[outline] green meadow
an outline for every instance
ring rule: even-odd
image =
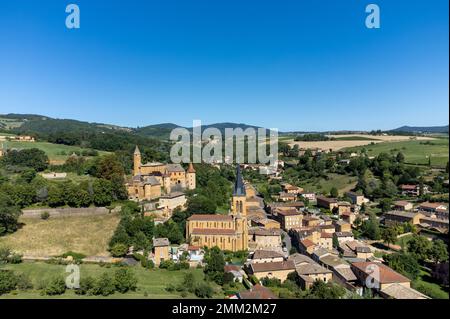
[[[424,141],[415,140],[398,142],[385,142],[377,144],[347,148],[346,150],[354,152],[355,151],[359,151],[364,148],[368,151],[368,156],[375,156],[383,152],[388,153],[395,153],[402,152],[405,157],[405,162],[409,164],[420,165],[428,165],[428,157],[431,157],[431,166],[444,168],[449,159],[449,142],[448,138],[435,138],[437,139]]]
[[[87,149],[76,146],[71,146],[59,144],[55,144],[46,142],[31,142],[11,141],[5,142],[8,149],[13,148],[23,149],[36,148],[43,150],[49,158],[52,164],[62,164],[72,153],[76,152],[80,152]],[[109,153],[102,151],[98,151],[99,155],[103,155]]]
[[[204,280],[203,269],[194,269],[174,271],[170,271],[161,269],[149,270],[139,266],[130,266],[138,280],[137,290],[123,294],[117,293],[106,297],[98,296],[82,296],[75,294],[73,290],[67,290],[63,295],[55,296],[42,296],[37,288],[43,282],[57,276],[61,276],[65,277],[69,274],[65,272],[66,266],[60,265],[49,264],[41,262],[24,262],[20,264],[10,265],[0,265],[0,269],[8,269],[25,274],[31,279],[34,289],[29,291],[16,291],[0,296],[0,298],[11,299],[19,298],[22,299],[56,298],[60,299],[75,298],[106,298],[110,299],[121,298],[119,299],[128,298],[139,299],[143,298],[166,299],[181,299],[180,295],[176,292],[168,292],[165,288],[170,284],[177,285],[182,282],[185,273],[192,273],[199,283]],[[80,267],[80,274],[81,278],[88,276],[96,278],[105,272],[112,273],[118,268],[115,266],[102,266],[94,264],[82,264]],[[212,284],[217,292],[216,298],[224,297],[220,292],[219,286]],[[197,298],[192,294],[188,294],[186,298]]]

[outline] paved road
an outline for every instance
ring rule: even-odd
[[[284,247],[286,247],[287,251],[288,255],[292,246],[291,243],[291,239],[287,232],[286,233],[283,229],[282,232],[281,230],[282,234],[284,234],[284,238],[283,243],[284,243]]]

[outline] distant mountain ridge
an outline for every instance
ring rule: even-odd
[[[389,131],[392,132],[397,132],[418,133],[448,133],[449,131],[449,125],[445,125],[447,126],[437,126],[421,127],[407,126],[403,126]]]

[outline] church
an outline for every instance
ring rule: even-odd
[[[237,165],[236,178],[232,198],[232,208],[228,215],[210,214],[195,214],[188,218],[186,226],[186,237],[190,245],[202,247],[206,246],[210,248],[216,246],[222,250],[227,250],[235,252],[248,249],[248,233],[246,191],[239,165]]]
[[[182,191],[186,189],[191,190],[196,189],[196,172],[191,162],[187,170],[186,170],[179,164],[167,164],[154,162],[143,164],[141,154],[137,145],[133,155],[133,176],[126,184],[127,191],[130,199],[140,200],[151,200],[156,199],[162,196],[162,194],[169,194]]]

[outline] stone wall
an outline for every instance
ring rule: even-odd
[[[22,216],[29,218],[41,218],[41,214],[44,212],[48,212],[51,217],[78,216],[83,216],[102,215],[109,214],[109,209],[102,207],[89,207],[85,208],[48,208],[30,209],[26,209],[22,210]],[[111,212],[119,212],[121,208],[120,206],[116,206]]]

